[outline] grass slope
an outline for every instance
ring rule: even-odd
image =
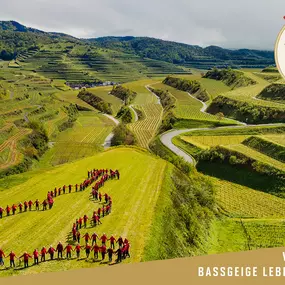
[[[86,178],[87,169],[95,168],[108,168],[119,169],[121,173],[121,180],[108,181],[101,191],[112,196],[113,204],[112,213],[102,220],[103,224],[96,228],[86,228],[89,233],[95,232],[99,235],[103,233],[127,236],[131,244],[131,257],[128,262],[137,262],[142,259],[145,242],[149,232],[154,213],[154,208],[161,190],[166,162],[135,149],[117,148],[77,162],[54,168],[44,172],[31,172],[20,175],[17,182],[18,177],[9,178],[8,182],[0,181],[7,185],[0,193],[1,205],[16,203],[20,201],[39,198],[44,199],[47,192],[54,188],[68,183],[75,184]],[[1,222],[0,234],[1,238],[1,245],[6,252],[13,249],[19,254],[26,250],[31,251],[44,245],[55,244],[59,241],[65,242],[71,229],[72,224],[75,219],[86,214],[90,216],[94,208],[97,209],[98,204],[89,201],[90,187],[85,192],[74,193],[58,197],[52,210],[36,212],[34,211],[5,218]],[[66,270],[72,268],[92,267],[98,265],[98,263],[71,260],[60,262],[46,262],[37,267],[31,267],[24,271],[0,271],[1,276],[16,274],[26,274],[38,272]],[[80,234],[84,234],[87,230],[82,230]]]

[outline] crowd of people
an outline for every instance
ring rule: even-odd
[[[6,212],[6,216],[15,215],[18,207],[19,213],[30,211],[32,211],[33,204],[36,211],[40,211],[40,207],[42,204],[42,211],[47,210],[47,208],[52,209],[54,202],[54,198],[63,194],[70,193],[72,192],[72,188],[74,188],[76,192],[85,190],[89,185],[98,180],[99,176],[101,179],[94,185],[92,193],[94,199],[96,194],[96,200],[102,200],[102,194],[98,192],[99,188],[104,185],[104,182],[108,179],[120,178],[120,174],[118,170],[115,171],[106,169],[94,169],[88,172],[88,178],[84,180],[81,184],[69,185],[65,185],[59,188],[55,188],[53,191],[49,191],[46,198],[41,203],[38,198],[34,201],[31,200],[17,203],[18,204],[8,205],[4,208],[0,206],[0,220]],[[106,200],[106,194],[105,195],[105,202]]]
[[[52,260],[55,258],[55,254],[57,251],[57,259],[62,259],[64,251],[66,254],[66,259],[72,259],[72,251],[75,251],[77,260],[80,258],[81,250],[85,250],[86,259],[88,259],[92,251],[94,252],[94,260],[98,260],[101,253],[101,262],[105,261],[105,256],[108,255],[108,262],[112,262],[114,253],[117,257],[116,262],[120,262],[127,257],[130,257],[130,244],[126,237],[124,240],[121,236],[116,239],[113,234],[108,238],[105,233],[100,237],[94,232],[93,234],[85,233],[83,237],[86,245],[81,245],[80,242],[81,234],[79,230],[83,227],[87,227],[88,216],[84,215],[76,220],[72,227],[73,245],[69,243],[64,247],[60,241],[55,249],[51,244],[48,248],[44,247],[41,250],[35,249],[32,254],[25,252],[19,257],[12,251],[6,256],[3,250],[0,247],[0,266],[4,266],[4,258],[9,258],[10,263],[10,267],[15,267],[15,260],[17,257],[20,261],[23,259],[25,268],[29,266],[29,261],[32,257],[34,260],[34,265],[39,265],[39,257],[41,262],[46,262],[46,255],[49,255],[49,259]],[[95,201],[98,201],[104,205],[93,212],[90,224],[94,226],[101,224],[100,218],[111,213],[112,205],[112,198],[106,192],[103,196],[99,190],[108,179],[120,178],[120,174],[118,170],[115,171],[106,169],[94,169],[88,172],[88,178],[84,180],[81,184],[69,185],[65,185],[61,188],[55,188],[54,190],[47,193],[47,198],[41,204],[38,199],[34,203],[32,200],[16,205],[8,206],[4,209],[0,207],[0,218],[2,218],[5,210],[8,217],[11,211],[14,216],[18,207],[20,213],[32,210],[32,206],[34,205],[36,211],[40,210],[40,205],[44,205],[42,210],[46,210],[48,205],[51,210],[54,203],[54,198],[66,193],[66,192],[71,193],[73,187],[77,193],[77,191],[83,191],[94,182],[97,182],[92,187],[91,195]],[[115,243],[119,244],[118,247],[115,251]],[[110,245],[107,249],[107,242],[110,241]],[[101,240],[101,246],[97,245]]]
[[[60,241],[55,248],[51,245],[48,247],[42,247],[41,250],[35,249],[32,254],[25,252],[18,257],[13,250],[6,256],[3,250],[0,247],[0,266],[5,266],[4,258],[9,258],[9,264],[11,268],[16,267],[15,260],[18,259],[19,261],[23,260],[24,264],[24,268],[29,267],[29,260],[33,258],[33,264],[38,266],[39,262],[44,262],[47,260],[46,256],[48,256],[49,260],[59,260],[64,259],[63,255],[65,252],[65,259],[72,259],[73,258],[72,254],[73,250],[76,254],[75,259],[80,259],[82,249],[85,250],[85,258],[89,259],[91,253],[94,252],[94,256],[93,261],[100,260],[99,254],[101,254],[101,262],[104,262],[107,254],[109,263],[113,262],[113,256],[116,255],[117,256],[116,261],[118,263],[130,256],[130,244],[127,238],[123,239],[121,236],[116,239],[113,234],[108,238],[105,233],[99,238],[95,232],[90,236],[87,232],[84,237],[85,241],[85,246],[78,243],[73,247],[69,242],[65,247]],[[118,247],[115,251],[115,243],[118,243]],[[110,241],[108,249],[107,246],[107,241]],[[101,246],[99,246],[99,239],[101,242]],[[93,242],[89,244],[89,240]],[[57,257],[55,256],[57,252]]]

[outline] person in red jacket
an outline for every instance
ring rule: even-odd
[[[71,245],[69,243],[65,248],[64,250],[66,250],[66,259],[71,259],[71,252],[73,249]]]
[[[40,203],[38,199],[35,201],[35,205],[37,212],[39,209],[39,207]]]
[[[88,217],[87,215],[84,215],[83,220],[85,229],[87,227],[87,223]]]
[[[81,235],[79,231],[77,231],[76,234],[76,238],[78,243],[80,243],[80,239]]]
[[[102,199],[102,195],[100,191],[99,196],[99,200],[101,203]]]
[[[69,193],[71,193],[72,187],[72,185],[70,185],[68,186],[69,190]]]
[[[92,247],[95,242],[96,245],[97,241],[98,235],[94,232],[91,237],[92,243]]]
[[[110,240],[110,246],[113,250],[115,247],[115,243],[116,239],[112,234],[111,237],[107,240]]]
[[[66,185],[65,184],[62,188],[63,192],[64,195],[66,190]]]
[[[33,203],[31,200],[28,202],[29,210],[31,211]]]
[[[0,247],[0,266],[4,266],[4,257],[6,257],[4,252]]]
[[[98,257],[99,250],[100,252],[100,248],[96,243],[92,249],[94,252],[94,259],[98,259],[99,255]]]
[[[42,203],[43,207],[43,211],[46,210],[47,210],[47,202],[45,199]]]
[[[24,262],[24,268],[30,267],[29,266],[29,258],[32,258],[32,256],[26,252],[23,252],[25,253],[21,256],[19,257],[22,258],[23,256]]]
[[[84,238],[86,245],[90,239],[91,239],[89,233],[87,233],[83,236]]]
[[[14,203],[12,206],[12,211],[13,215],[15,215],[17,207]]]
[[[127,256],[130,258],[129,250],[130,246],[130,245],[131,244],[128,243],[124,244],[124,245],[122,249],[123,255],[124,260]]]
[[[45,260],[45,256],[47,252],[46,248],[44,246],[41,250],[41,262],[44,262]]]
[[[4,217],[3,216],[4,209],[1,207],[0,208],[0,218]]]
[[[48,250],[49,255],[50,253],[50,260],[53,260],[54,258],[54,254],[55,250],[52,246],[51,244]]]
[[[119,247],[122,247],[123,245],[123,240],[121,236],[120,236],[117,241],[117,242],[119,245]]]
[[[110,246],[107,251],[109,259],[109,262],[112,262],[113,253],[115,252],[113,250]]]
[[[11,209],[7,204],[6,211],[8,217],[10,214]]]
[[[106,245],[106,242],[108,239],[105,233],[101,236],[100,240],[102,241],[102,245]]]
[[[15,267],[15,258],[17,258],[16,254],[12,251],[11,251],[9,255],[8,255],[10,259],[10,267]]]
[[[28,202],[26,201],[24,201],[24,211],[26,212],[28,208]]]
[[[107,246],[103,245],[102,246],[100,249],[102,257],[102,262],[105,258],[106,253],[107,249],[106,251],[106,247]]]
[[[82,227],[83,219],[80,217],[78,220],[79,227],[81,230]]]
[[[91,246],[87,243],[85,247],[86,256],[87,260],[89,257],[92,246]]]
[[[76,246],[75,245],[76,256],[77,254],[77,259],[81,258],[80,257],[80,252],[82,247],[78,242]]]
[[[18,205],[20,213],[22,213],[23,205],[20,201],[20,203]]]
[[[58,253],[58,259],[61,258],[62,258],[63,249],[64,249],[62,244],[60,241],[57,246],[56,250]]]
[[[39,263],[39,252],[36,248],[33,253],[34,261],[34,265],[38,265]]]

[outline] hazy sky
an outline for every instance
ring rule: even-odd
[[[285,13],[285,0],[279,0],[160,0],[82,0],[78,1],[72,0],[0,0],[0,20],[15,20],[25,25],[47,31],[54,31],[67,33],[77,37],[97,37],[110,35],[117,36],[127,35],[140,36],[146,36],[204,46],[215,45],[231,48],[240,48],[273,49],[277,34],[285,23],[283,17]]]

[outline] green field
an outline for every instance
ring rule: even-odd
[[[162,117],[162,108],[160,104],[146,104],[142,105],[135,105],[135,108],[139,110],[144,114],[144,118],[128,125],[130,129],[135,135],[138,141],[139,146],[146,148],[148,148],[148,145],[151,140],[155,135],[159,127]]]
[[[113,204],[112,213],[102,220],[102,224],[95,229],[88,226],[87,230],[82,230],[81,235],[88,231],[91,235],[95,230],[98,235],[105,233],[126,237],[131,241],[131,258],[126,262],[137,262],[142,259],[146,240],[149,234],[150,225],[153,218],[153,209],[158,198],[163,180],[166,163],[143,152],[134,149],[120,148],[102,153],[75,163],[53,168],[43,172],[29,172],[13,179],[17,181],[17,185],[9,187],[9,183],[0,193],[1,204],[6,205],[26,200],[39,198],[41,200],[46,197],[46,193],[52,189],[69,183],[74,184],[86,179],[87,171],[93,167],[119,169],[121,173],[121,180],[107,181],[101,193],[107,193],[112,196]],[[13,249],[18,255],[26,250],[30,252],[43,246],[56,245],[58,241],[66,242],[73,220],[85,214],[90,216],[94,208],[99,205],[89,200],[90,186],[87,191],[63,195],[55,199],[54,209],[47,211],[33,211],[5,218],[1,222],[0,234],[2,242],[1,246],[8,252]],[[31,267],[25,270],[25,274],[39,272],[65,270],[72,268],[93,267],[100,264],[89,261],[66,260],[42,263],[37,267]],[[1,276],[21,273],[21,271],[4,270],[0,272]]]
[[[201,121],[208,121],[214,123],[236,124],[236,121],[226,119],[220,120],[216,116],[209,114],[205,112],[201,112],[201,108],[203,107],[202,103],[196,99],[192,97],[186,92],[178,90],[170,86],[161,83],[152,85],[155,89],[168,90],[170,94],[174,96],[176,100],[176,106],[174,110],[175,116],[180,119],[185,119]]]

